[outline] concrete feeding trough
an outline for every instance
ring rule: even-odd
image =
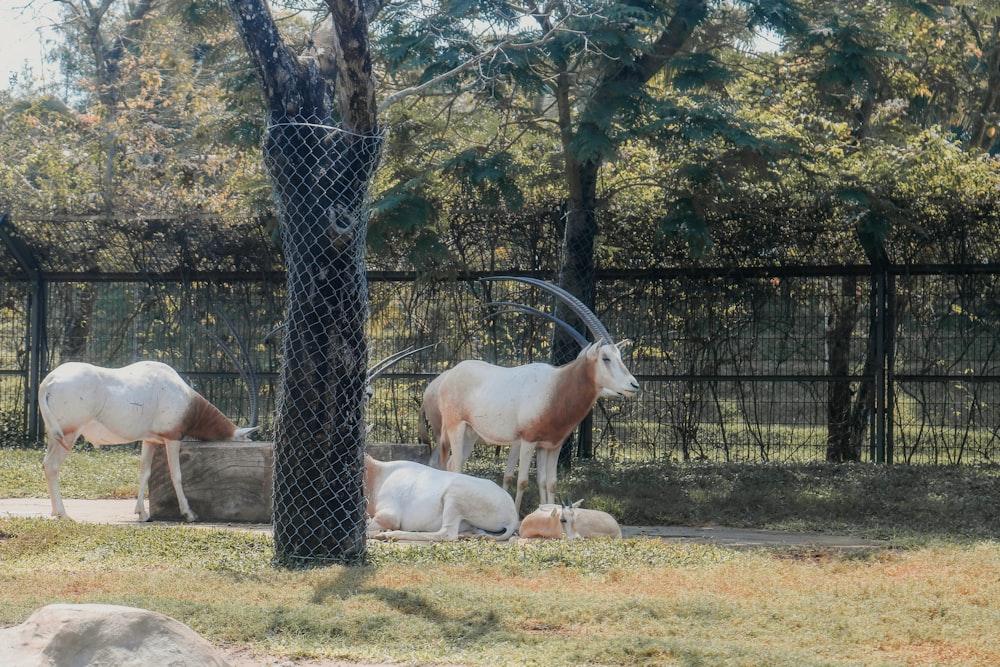
[[[184,491],[193,512],[204,522],[227,522],[270,523],[272,519],[273,442],[218,442],[182,441],[180,447],[180,464]],[[155,446],[148,492],[150,519],[155,520],[182,521],[177,500],[170,478],[164,448]],[[380,460],[408,460],[426,463],[428,456],[427,445],[392,443],[369,443],[366,452]]]

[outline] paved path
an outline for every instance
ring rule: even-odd
[[[741,547],[770,546],[838,548],[836,549],[860,549],[886,546],[885,542],[840,535],[717,527],[646,526],[622,526],[623,537],[648,536],[671,540]],[[64,499],[64,504],[70,517],[82,522],[122,525],[174,525],[178,522],[153,522],[149,524],[138,524],[134,510],[136,500],[94,500]],[[0,516],[49,517],[51,512],[49,498],[28,498],[24,499],[0,499]],[[239,529],[257,532],[271,532],[270,524],[223,523],[210,523],[198,522],[190,525],[201,527]]]

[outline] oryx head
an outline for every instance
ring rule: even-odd
[[[582,500],[573,503],[570,499],[569,503],[559,502],[559,507],[554,511],[558,512],[560,527],[566,539],[578,539],[581,537],[578,530],[577,523],[577,519],[575,510],[582,504]]]
[[[510,302],[491,302],[486,306],[508,306],[514,311],[542,316],[562,327],[573,336],[583,349],[579,356],[585,356],[594,363],[595,380],[602,397],[618,399],[632,397],[639,389],[639,384],[624,363],[620,346],[615,344],[607,329],[593,312],[575,296],[557,285],[534,278],[509,276],[490,276],[482,280],[511,280],[526,283],[537,287],[559,298],[580,318],[591,333],[594,339],[594,343],[589,343],[583,335],[563,320],[528,306]],[[513,312],[509,310],[500,312]]]
[[[586,355],[594,364],[594,374],[596,383],[600,388],[601,398],[620,399],[631,397],[639,391],[639,384],[625,364],[619,347],[613,343],[595,342],[580,352],[581,356]]]

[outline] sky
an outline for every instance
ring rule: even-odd
[[[43,48],[41,40],[54,37],[55,33],[51,28],[56,12],[56,4],[43,0],[35,0],[36,9],[24,7],[28,0],[4,0],[0,5],[0,86],[6,88],[12,74],[20,74],[26,60],[29,63],[37,80],[47,76],[50,80],[54,71],[52,64],[43,66],[42,56]]]

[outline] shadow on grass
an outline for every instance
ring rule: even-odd
[[[724,525],[749,528],[790,528],[822,532],[840,531],[869,536],[905,533],[971,538],[991,538],[1000,533],[1000,466],[880,466],[865,464],[706,464],[700,463],[610,464],[587,461],[575,464],[571,472],[559,481],[561,490],[575,498],[584,498],[584,506],[611,512],[624,525]]]

